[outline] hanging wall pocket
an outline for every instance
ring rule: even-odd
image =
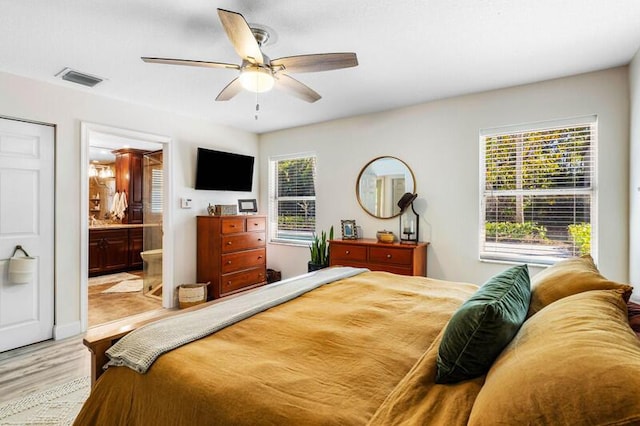
[[[8,268],[9,281],[16,284],[22,284],[30,282],[36,269],[36,258],[32,257],[19,245],[15,247],[15,248],[11,258],[9,260],[9,270]],[[25,255],[21,257],[16,256],[16,255],[19,250]]]

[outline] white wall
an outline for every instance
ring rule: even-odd
[[[417,106],[265,134],[260,136],[159,110],[94,95],[87,90],[76,90],[0,72],[0,116],[11,117],[56,124],[56,326],[73,329],[80,319],[80,226],[80,178],[80,122],[84,121],[167,136],[173,139],[173,201],[174,279],[175,285],[195,281],[195,215],[205,214],[207,203],[235,203],[238,198],[250,198],[259,194],[193,191],[195,147],[201,146],[260,156],[256,166],[259,178],[260,212],[267,212],[267,162],[270,155],[315,151],[318,156],[318,230],[334,225],[339,234],[340,219],[356,219],[368,238],[382,228],[397,232],[398,220],[378,220],[363,212],[355,198],[355,181],[362,166],[378,155],[392,155],[401,158],[412,167],[416,176],[422,238],[431,242],[428,257],[428,275],[440,279],[481,282],[505,266],[477,261],[478,187],[478,129],[482,128],[592,114],[599,116],[599,265],[604,275],[620,281],[629,281],[628,225],[629,219],[629,79],[635,106],[640,102],[640,68],[637,54],[629,76],[625,67],[551,81],[427,103]],[[285,277],[305,272],[309,249],[270,244],[268,248],[268,267],[282,270]],[[637,106],[633,111],[632,129],[634,142],[632,154],[636,165],[640,160],[640,120]],[[180,196],[194,199],[194,209],[179,209]],[[632,282],[640,282],[640,267],[631,262]],[[640,176],[634,175],[632,189],[640,187]],[[632,229],[635,242],[640,232],[637,224]],[[633,192],[632,207],[636,209],[638,192]]]
[[[640,301],[640,49],[635,55],[629,67],[630,95],[630,172],[629,199],[630,199],[629,218],[629,236],[630,240],[629,249],[629,270],[630,282],[635,285],[634,294],[633,298]]]
[[[209,122],[186,117],[167,112],[94,95],[88,90],[77,90],[57,85],[45,83],[0,72],[0,116],[56,124],[56,230],[56,252],[55,271],[56,293],[56,327],[67,330],[76,330],[80,323],[80,255],[85,248],[80,247],[80,219],[81,197],[87,196],[80,193],[80,173],[80,122],[84,121],[171,137],[172,167],[171,171],[174,199],[169,201],[172,206],[174,253],[174,285],[196,281],[196,214],[206,214],[207,203],[235,204],[238,198],[252,198],[256,196],[258,185],[254,183],[255,193],[241,193],[194,190],[196,146],[224,149],[244,154],[257,155],[257,138],[255,134],[236,130]],[[194,199],[194,208],[187,210],[179,209],[179,197],[188,197]]]
[[[355,185],[359,170],[372,158],[382,155],[396,156],[408,163],[415,173],[419,197],[415,204],[421,215],[421,239],[431,242],[428,252],[428,275],[433,278],[481,283],[495,273],[504,269],[505,265],[479,262],[478,257],[479,188],[479,129],[594,114],[598,115],[599,250],[596,256],[601,272],[613,280],[628,281],[628,169],[629,135],[628,76],[625,67],[528,85],[436,101],[411,107],[260,135],[261,182],[267,182],[268,156],[310,151],[317,152],[317,229],[327,229],[332,225],[339,231],[341,219],[355,219],[367,238],[374,238],[377,230],[386,229],[398,232],[398,219],[378,220],[363,211],[356,200]],[[282,270],[285,277],[305,272],[309,255],[307,248],[269,244],[268,249],[268,267]],[[267,209],[267,186],[261,185],[262,211]]]

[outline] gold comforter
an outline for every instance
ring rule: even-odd
[[[432,385],[440,332],[454,311],[477,289],[476,285],[394,275],[382,272],[368,272],[332,283],[159,357],[146,374],[139,374],[125,367],[111,367],[100,378],[75,423],[79,425],[349,425],[383,424],[402,420],[403,399],[423,398],[428,391],[432,402],[424,405],[435,422],[442,413],[450,421],[465,423],[483,378],[452,386]],[[394,403],[383,404],[387,398],[392,398]],[[417,374],[406,375],[413,368]],[[446,399],[438,392],[448,392]]]

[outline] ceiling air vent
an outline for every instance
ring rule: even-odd
[[[76,71],[69,68],[65,68],[55,76],[60,77],[64,80],[79,84],[90,87],[93,87],[104,80],[101,78],[97,77]]]

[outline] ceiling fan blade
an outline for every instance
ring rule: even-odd
[[[226,63],[214,62],[191,60],[174,59],[166,58],[162,58],[140,57],[144,62],[151,63],[155,63],[175,65],[181,65],[201,67],[210,68],[215,68],[240,69],[240,65]]]
[[[222,9],[218,9],[219,18],[234,48],[240,57],[254,63],[263,64],[264,60],[263,56],[257,41],[244,17],[238,13]]]
[[[239,93],[243,89],[241,84],[239,78],[236,78],[230,82],[218,95],[215,100],[218,101],[228,101]]]
[[[326,53],[324,54],[315,54],[284,57],[271,60],[272,67],[283,67],[285,72],[298,73],[324,71],[358,66],[357,57],[355,53]]]
[[[320,95],[312,89],[295,79],[285,74],[277,74],[277,80],[276,87],[282,89],[299,98],[306,101],[311,103],[315,102],[320,99],[321,99],[321,95]]]

